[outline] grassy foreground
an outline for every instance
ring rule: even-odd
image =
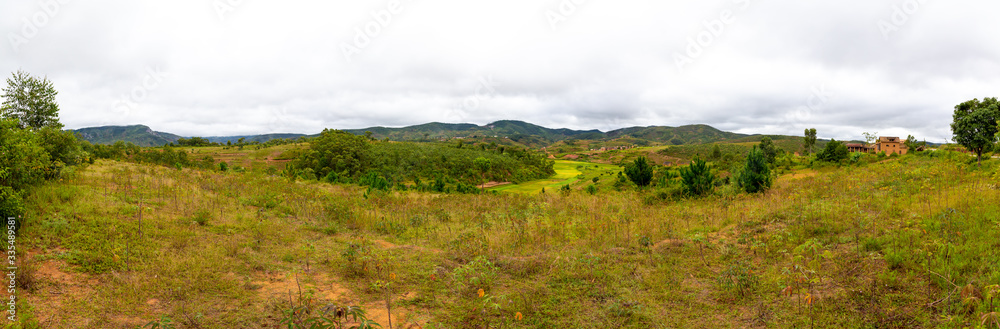
[[[910,156],[869,165],[821,169],[814,174],[785,175],[767,195],[725,194],[667,203],[637,192],[570,193],[475,195],[444,195],[410,192],[368,195],[360,187],[291,181],[258,173],[220,173],[102,161],[33,190],[28,197],[31,206],[18,241],[18,250],[28,250],[20,280],[31,280],[18,305],[20,320],[13,327],[135,328],[156,319],[168,319],[181,328],[275,328],[288,310],[299,305],[359,305],[384,327],[389,327],[386,300],[390,300],[393,328],[659,328],[704,327],[942,328],[995,327],[1000,301],[994,301],[1000,282],[1000,198],[995,159],[978,168],[955,159]],[[571,176],[573,165],[562,161],[555,169]]]

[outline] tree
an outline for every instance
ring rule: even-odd
[[[310,146],[311,150],[303,155],[297,160],[296,167],[300,169],[312,168],[317,177],[326,177],[331,171],[357,177],[364,171],[366,164],[371,162],[371,148],[367,138],[338,130],[325,129],[319,136],[313,139]]]
[[[803,142],[803,147],[805,154],[812,153],[816,143],[816,128],[811,128],[805,130]]]
[[[717,161],[721,159],[722,157],[722,155],[721,150],[718,144],[715,144],[712,151],[712,159]]]
[[[831,139],[831,142],[827,143],[824,149],[817,153],[817,158],[820,160],[830,162],[839,162],[848,158],[848,152],[847,148],[845,144]]]
[[[766,162],[772,165],[777,157],[780,150],[775,146],[771,138],[766,136],[762,138],[762,139],[759,145],[760,149],[765,156]]]
[[[649,185],[652,180],[653,173],[653,169],[646,158],[647,157],[641,156],[633,161],[633,163],[627,165],[625,169],[625,173],[628,178],[639,187],[644,187]]]
[[[705,161],[695,158],[687,168],[681,168],[681,173],[680,171],[685,192],[689,194],[698,196],[703,195],[711,191],[714,185],[715,177],[710,168]]]
[[[904,142],[904,144],[910,152],[916,152],[922,147],[926,146],[926,142],[922,142],[918,141],[917,140],[914,136],[910,135],[909,134],[907,138]]]
[[[53,162],[57,161],[67,165],[77,165],[84,157],[80,143],[72,131],[64,131],[55,127],[47,126],[35,131],[40,139],[42,145],[49,155],[49,157]]]
[[[738,178],[738,185],[748,193],[755,193],[762,192],[770,188],[772,184],[772,179],[770,170],[764,152],[758,148],[754,147],[748,155],[743,169]]]
[[[4,100],[0,109],[0,116],[17,120],[19,128],[27,128],[38,129],[44,127],[62,128],[63,126],[58,119],[59,106],[54,98],[58,93],[47,78],[37,78],[19,69],[13,76],[7,79],[7,87],[3,89],[3,96]]]
[[[29,130],[19,128],[17,121],[10,119],[0,119],[0,156],[0,179],[0,217],[5,218],[20,215],[24,209],[20,193],[27,187],[42,182],[47,176],[51,176],[51,170],[49,156],[39,139],[38,135]]]
[[[951,127],[953,132],[955,141],[977,155],[977,163],[981,164],[981,158],[983,153],[996,142],[998,130],[997,122],[1000,117],[1000,104],[996,98],[985,98],[981,102],[977,99],[970,100],[955,106]]]
[[[877,140],[878,138],[878,132],[873,133],[863,132],[863,136],[865,137],[866,144],[865,146],[873,145]]]

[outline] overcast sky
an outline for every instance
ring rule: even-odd
[[[553,128],[610,130],[628,126],[708,124],[727,131],[800,135],[805,128],[816,127],[821,138],[862,139],[862,131],[939,141],[949,138],[952,107],[971,98],[1000,97],[1000,1],[944,0],[723,0],[701,1],[630,0],[379,0],[375,1],[235,0],[108,1],[41,0],[0,2],[0,26],[5,42],[0,47],[0,73],[6,76],[19,68],[50,79],[60,93],[61,120],[69,129],[103,125],[145,124],[157,130],[188,136],[240,135],[279,132],[316,133],[325,128],[395,127],[432,122],[485,124],[499,119],[517,119]]]

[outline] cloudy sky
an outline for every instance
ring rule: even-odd
[[[325,128],[361,128],[371,126],[404,126],[435,121],[484,124],[501,119],[518,119],[549,127],[610,130],[628,126],[708,124],[727,131],[801,135],[804,128],[817,127],[821,138],[860,139],[863,131],[941,141],[949,137],[952,106],[968,99],[1000,96],[1000,26],[998,1],[943,0],[712,0],[708,1],[620,0],[377,0],[373,1],[235,0],[109,1],[38,0],[0,2],[0,29],[5,39],[0,48],[0,73],[7,75],[19,69],[50,78],[60,93],[61,121],[69,128],[109,125],[144,124],[156,129],[192,137],[280,132],[316,133]]]

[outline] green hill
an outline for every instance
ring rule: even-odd
[[[501,120],[481,126],[467,123],[456,124],[435,122],[405,127],[383,127],[379,126],[359,129],[343,129],[351,134],[362,135],[370,132],[372,138],[396,141],[437,141],[462,138],[470,142],[480,142],[522,147],[535,148],[558,146],[563,142],[588,141],[596,147],[630,145],[650,146],[661,145],[689,145],[722,142],[758,142],[763,135],[750,135],[723,131],[707,125],[699,124],[674,127],[663,126],[631,127],[605,132],[597,130],[576,130],[564,128],[553,129],[518,120]],[[84,139],[96,144],[110,144],[119,140],[143,146],[157,146],[176,141],[180,136],[172,134],[152,131],[149,127],[137,125],[133,126],[114,126],[87,128],[76,130]],[[241,138],[248,142],[266,142],[273,139],[286,138],[312,137],[317,135],[293,134],[265,134],[255,135],[206,137],[211,142],[224,143],[228,141],[235,142]],[[796,148],[800,137],[786,136],[772,136],[783,148]]]
[[[179,140],[180,136],[168,133],[154,131],[146,125],[133,125],[131,126],[109,126],[85,128],[76,130],[72,130],[84,139],[94,144],[112,144],[118,141],[130,142],[140,146],[159,146]]]
[[[749,135],[722,131],[707,125],[699,124],[674,127],[657,126],[624,128],[608,132],[606,135],[611,138],[625,137],[625,136],[668,144],[678,145],[689,144],[698,144],[732,140],[748,137]]]

